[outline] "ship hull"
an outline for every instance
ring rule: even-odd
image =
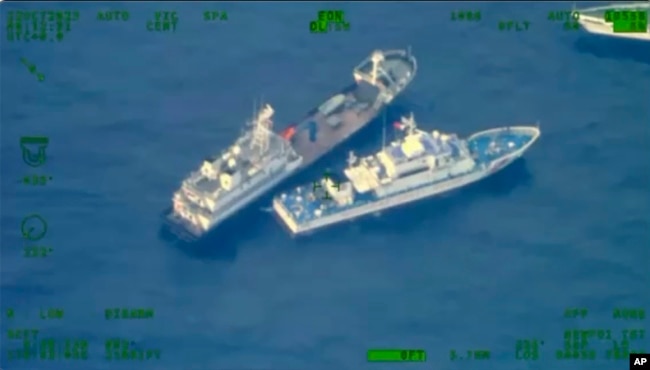
[[[348,139],[380,115],[384,108],[392,102],[394,98],[403,92],[417,74],[417,61],[409,52],[401,51],[387,51],[385,55],[396,76],[394,77],[402,82],[391,87],[389,94],[383,94],[379,88],[362,80],[356,81],[325,101],[320,107],[313,108],[297,125],[291,127],[295,132],[290,139],[294,149],[303,159],[301,170],[308,167]],[[329,114],[324,114],[322,107],[338,97],[345,103]],[[337,124],[332,124],[333,120]]]
[[[212,231],[220,224],[292,175],[309,166],[349,138],[379,115],[383,108],[388,104],[408,86],[417,73],[417,63],[410,51],[396,50],[383,51],[382,68],[389,72],[391,84],[379,84],[383,89],[358,78],[357,71],[355,68],[355,82],[327,100],[317,108],[312,109],[300,123],[288,128],[294,130],[290,137],[286,135],[287,130],[281,135],[288,141],[301,160],[297,165],[291,164],[291,168],[287,169],[283,175],[275,178],[245,196],[237,205],[217,216],[210,227],[205,231],[172,212],[167,212],[164,220],[171,232],[184,240],[193,241],[201,238]]]
[[[322,228],[347,221],[352,221],[360,217],[379,212],[388,209],[414,202],[418,200],[446,193],[479,181],[496,173],[507,167],[526,152],[539,135],[539,131],[534,131],[529,142],[517,150],[493,159],[488,162],[483,162],[466,174],[444,181],[415,187],[415,188],[368,203],[348,208],[342,211],[312,219],[305,222],[300,222],[296,220],[281,198],[277,197],[273,199],[273,208],[277,217],[293,236],[308,234]],[[489,136],[504,130],[500,128],[481,132],[471,136],[468,141],[475,140],[483,136]],[[528,129],[523,126],[519,129]]]
[[[582,16],[579,22],[582,28],[588,33],[602,36],[615,38],[622,39],[629,39],[643,41],[650,41],[650,31],[643,33],[616,33],[613,31],[613,27],[611,23],[606,23],[599,19],[591,19],[591,17]]]
[[[287,165],[287,169],[244,196],[235,206],[230,207],[227,211],[215,218],[213,224],[206,230],[202,230],[179,216],[170,209],[164,214],[164,221],[170,231],[179,238],[185,241],[197,241],[214,230],[226,220],[256,200],[264,194],[274,188],[300,168],[301,161],[295,161]]]
[[[416,189],[375,202],[350,209],[337,214],[322,217],[304,224],[297,223],[290,215],[288,211],[278,199],[274,199],[273,205],[274,210],[291,234],[296,236],[311,233],[319,229],[346,221],[353,221],[357,218],[399,206],[414,202],[418,200],[446,193],[478,181],[488,176],[488,171],[478,171],[444,183]]]
[[[316,109],[312,109],[308,116],[303,119],[297,128],[297,133],[292,139],[292,145],[296,152],[304,158],[301,169],[307,168],[338,146],[343,143],[368,124],[378,117],[387,104],[381,103],[377,103],[377,105],[364,110],[358,113],[348,112],[341,112],[350,116],[345,126],[335,130],[329,127],[324,121],[322,116]],[[354,84],[347,87],[340,92],[344,94],[348,91],[356,89],[358,85]],[[316,122],[316,128],[311,130],[308,126],[312,122]]]
[[[650,25],[645,32],[633,33],[615,33],[613,29],[613,22],[605,22],[604,15],[607,10],[643,10],[647,11],[650,7],[649,3],[629,3],[625,4],[616,4],[607,6],[603,6],[579,10],[579,15],[578,22],[585,31],[591,34],[622,39],[628,39],[644,41],[650,41]]]

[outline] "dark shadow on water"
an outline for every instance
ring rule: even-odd
[[[270,199],[264,198],[264,199],[253,203],[237,214],[227,220],[200,239],[193,241],[185,241],[178,238],[166,225],[162,225],[159,231],[159,237],[169,245],[177,249],[187,256],[194,259],[231,262],[236,259],[239,245],[243,244],[248,241],[259,238],[260,232],[263,232],[268,223],[268,214],[261,211],[260,209],[270,204]]]
[[[622,60],[630,60],[641,63],[650,64],[650,41],[645,41],[619,38],[596,35],[582,35],[575,41],[574,46],[578,52],[583,53],[590,54],[599,58]]]
[[[524,158],[520,158],[498,173],[488,178],[455,191],[383,211],[379,217],[367,216],[350,222],[363,233],[381,232],[387,230],[398,230],[406,235],[412,230],[419,228],[420,224],[425,220],[428,224],[445,218],[451,212],[462,207],[466,207],[476,200],[487,197],[494,197],[505,198],[518,188],[529,186],[533,180],[533,175],[529,172]],[[312,234],[297,238],[303,244],[309,244],[311,238],[317,238],[319,243],[340,241],[341,233],[350,227],[350,223],[343,223],[316,232]]]
[[[502,171],[482,181],[469,186],[466,190],[471,194],[478,196],[488,195],[489,196],[500,197],[509,195],[515,190],[521,187],[530,186],[534,178],[532,173],[528,169],[525,158],[520,158]]]

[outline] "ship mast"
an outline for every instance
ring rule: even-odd
[[[416,129],[416,125],[413,113],[411,112],[409,116],[407,117],[402,117],[402,123],[403,123],[408,135],[410,135],[414,133]]]
[[[371,57],[372,64],[372,72],[371,76],[372,84],[374,85],[376,84],[377,76],[379,65],[384,59],[383,53],[380,51],[374,51]]]
[[[271,122],[270,118],[273,116],[274,112],[273,108],[269,104],[265,104],[258,114],[253,123],[254,127],[253,128],[251,146],[253,149],[257,148],[260,152],[262,154],[268,150],[270,137],[269,136],[269,130],[267,126],[270,126]]]

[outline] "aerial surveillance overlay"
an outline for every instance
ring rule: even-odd
[[[315,370],[578,370],[624,370],[635,353],[650,353],[650,42],[588,33],[579,25],[579,10],[597,3],[341,2],[1,3],[0,146],[0,369]],[[166,229],[162,217],[179,185],[202,161],[234,143],[254,111],[266,102],[274,108],[272,131],[279,132],[304,118],[310,110],[353,81],[353,67],[375,50],[406,49],[417,58],[417,75],[381,115],[328,154],[252,202],[204,238],[188,244]],[[312,235],[292,238],[268,210],[274,194],[345,166],[347,152],[374,153],[393,133],[390,123],[413,112],[421,128],[465,135],[492,127],[537,123],[543,134],[527,154],[496,175],[456,191],[327,228]],[[639,12],[614,27],[623,32],[641,32],[648,12]]]

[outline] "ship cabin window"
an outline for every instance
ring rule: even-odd
[[[401,173],[399,177],[404,178],[415,175],[421,172],[427,168],[421,167],[412,167]]]

